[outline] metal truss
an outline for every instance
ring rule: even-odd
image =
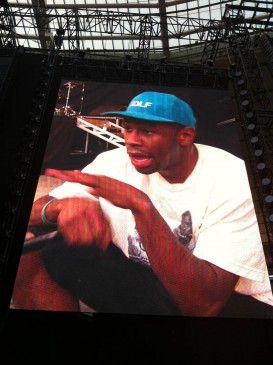
[[[201,62],[205,62],[209,59],[213,60],[217,54],[219,43],[236,33],[248,32],[253,33],[260,31],[270,31],[273,27],[273,15],[272,4],[268,1],[246,1],[242,0],[240,5],[227,4],[225,12],[221,20],[216,20],[182,17],[177,12],[175,16],[167,13],[165,8],[157,14],[143,14],[84,8],[74,6],[70,8],[60,6],[56,7],[45,6],[43,2],[37,3],[41,5],[16,4],[8,5],[6,0],[0,8],[0,38],[2,42],[0,46],[4,47],[8,44],[15,46],[22,45],[22,42],[34,42],[37,48],[49,48],[52,41],[52,34],[58,29],[63,29],[66,33],[62,47],[63,50],[73,51],[82,50],[88,48],[93,52],[97,52],[92,42],[94,39],[107,40],[120,40],[127,39],[137,42],[134,46],[139,59],[149,58],[149,51],[159,51],[151,46],[151,41],[160,39],[163,46],[164,55],[169,57],[169,50],[168,39],[177,39],[179,49],[183,48],[183,43],[188,42],[192,45],[201,44],[206,45]],[[112,50],[103,49],[104,52],[122,51],[126,54],[126,49]]]
[[[267,88],[267,84],[262,71],[257,55],[257,47],[247,33],[243,36],[235,36],[233,42],[233,47],[230,48],[230,56],[233,61],[231,74],[233,81],[233,87],[235,92],[239,114],[239,121],[240,128],[243,134],[243,144],[246,151],[245,157],[249,176],[253,185],[252,188],[253,199],[258,213],[258,223],[262,234],[265,229],[272,257],[273,253],[273,220],[270,218],[273,212],[270,198],[273,193],[273,108],[272,97]]]
[[[262,34],[257,40],[257,44],[261,49],[267,61],[268,66],[272,74],[273,74],[273,42],[269,37],[267,34]]]
[[[264,1],[247,1],[242,0],[240,5],[227,5],[221,22],[216,22],[209,30],[203,51],[202,59],[203,63],[215,60],[220,43],[224,43],[229,56],[233,86],[237,102],[239,117],[238,121],[242,136],[242,145],[248,173],[253,198],[261,234],[266,236],[272,262],[273,256],[273,221],[272,217],[273,189],[273,110],[272,97],[269,93],[256,53],[258,45],[257,41],[263,32],[271,30],[273,26],[272,15],[272,3]],[[267,46],[266,53],[272,55]],[[273,262],[267,264],[272,267]],[[247,11],[248,17],[244,16]],[[262,11],[263,15],[258,16]]]
[[[272,96],[267,89],[267,84],[257,58],[257,49],[259,42],[257,41],[265,31],[273,30],[273,13],[272,2],[264,1],[246,1],[242,0],[240,5],[226,5],[226,9],[221,22],[214,22],[208,32],[203,51],[202,59],[203,63],[215,60],[220,43],[224,43],[229,56],[231,75],[239,114],[238,121],[243,138],[242,143],[243,151],[250,180],[253,198],[261,234],[266,234],[270,249],[271,259],[273,258],[273,211],[272,207],[273,201],[273,112]],[[273,57],[273,53],[266,49],[266,53]]]
[[[142,20],[140,24],[140,28],[138,54],[138,59],[146,60],[149,58],[150,44],[152,34],[153,30],[153,24],[150,18],[150,16],[145,16],[143,20]]]
[[[125,146],[125,142],[124,138],[123,138],[118,135],[122,134],[122,128],[117,122],[117,118],[113,117],[86,116],[82,116],[77,118],[77,127],[83,130],[89,134],[91,134],[107,142],[112,144],[117,147],[121,147]],[[88,151],[88,138],[86,138],[85,153],[89,152]]]
[[[209,22],[207,19],[193,19],[180,17],[168,16],[165,25],[161,25],[160,15],[156,16],[117,12],[75,8],[71,9],[63,8],[38,7],[39,11],[34,11],[36,7],[26,8],[17,8],[13,6],[9,11],[9,17],[14,21],[9,26],[12,31],[16,34],[17,42],[21,39],[31,39],[37,41],[38,48],[41,48],[41,39],[35,30],[42,29],[46,32],[55,32],[56,29],[63,29],[67,32],[64,41],[68,40],[67,49],[71,50],[82,49],[80,40],[86,40],[91,39],[96,34],[100,34],[102,38],[111,35],[130,36],[138,39],[143,32],[143,24],[149,25],[149,31],[151,39],[158,39],[162,34],[162,27],[165,27],[169,38],[186,38],[191,34],[196,33],[199,40],[203,39],[203,34]],[[7,23],[7,13],[5,8],[0,11],[0,22],[3,24]],[[4,29],[0,35],[4,37],[8,35]]]
[[[15,19],[7,3],[8,2],[4,0],[3,2],[2,0],[2,6],[0,6],[1,11],[0,12],[0,46],[1,48],[10,47],[16,47],[16,39],[15,28],[16,24]]]
[[[221,21],[211,20],[207,28],[205,44],[203,50],[203,52],[201,60],[202,63],[206,63],[209,60],[213,62],[216,56],[221,42],[223,42],[226,38],[226,25],[225,21]]]
[[[135,40],[139,40],[140,58],[144,58],[142,52],[147,54],[150,49],[150,40],[159,39],[164,43],[165,39],[175,38],[181,40],[190,40],[193,36],[196,43],[214,42],[219,37],[225,26],[227,19],[234,21],[231,12],[236,13],[236,23],[240,19],[239,12],[250,11],[257,12],[258,2],[253,2],[256,6],[242,8],[242,5],[239,9],[234,5],[228,5],[226,13],[223,20],[215,20],[180,17],[178,12],[175,16],[165,13],[163,22],[160,13],[153,15],[147,14],[143,15],[131,13],[126,13],[94,9],[73,7],[74,8],[39,6],[0,6],[0,35],[3,45],[10,41],[17,46],[24,40],[32,40],[36,42],[38,48],[44,48],[49,47],[51,36],[57,29],[64,29],[66,33],[62,49],[71,50],[84,49],[83,42],[90,41],[99,35],[102,40],[110,37],[118,39],[129,37]],[[273,28],[272,9],[265,7],[267,12],[266,19],[256,19],[254,15],[237,27],[254,31],[263,27],[267,29]]]
[[[233,23],[234,29],[242,29],[240,28],[248,29],[248,31],[269,31],[273,29],[273,14],[272,1],[242,0],[240,5],[228,4],[226,6],[226,10],[223,18],[229,19],[229,21]]]
[[[273,30],[273,11],[272,2],[266,1],[248,1],[242,0],[240,5],[227,4],[222,18],[220,21],[216,20],[211,20],[208,24],[204,33],[205,41],[202,58],[202,62],[204,63],[209,59],[213,61],[217,57],[217,52],[221,43],[225,43],[233,44],[234,37],[240,38],[246,35],[251,36],[249,35]]]

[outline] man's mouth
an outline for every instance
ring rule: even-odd
[[[134,167],[137,168],[146,168],[150,166],[152,159],[153,158],[149,155],[144,154],[140,153],[129,153],[129,156]]]

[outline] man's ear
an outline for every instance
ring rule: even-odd
[[[195,128],[191,127],[183,127],[185,128],[181,128],[178,132],[177,139],[181,146],[186,146],[192,144],[194,141],[196,136],[196,132]]]

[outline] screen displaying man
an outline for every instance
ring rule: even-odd
[[[172,94],[153,92],[143,92],[132,99],[126,111],[107,112],[103,115],[116,115],[124,118],[123,125],[125,146],[102,153],[81,171],[65,171],[48,169],[46,174],[67,181],[35,202],[30,217],[29,226],[56,226],[58,238],[41,250],[22,256],[18,271],[13,298],[15,307],[29,309],[80,310],[79,300],[99,312],[199,316],[254,317],[273,318],[273,297],[244,161],[221,149],[196,143],[196,118],[189,104]]]

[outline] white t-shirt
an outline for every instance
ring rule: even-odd
[[[170,184],[158,172],[150,175],[139,174],[131,163],[125,147],[117,148],[113,150],[101,153],[93,162],[84,168],[82,172],[109,176],[129,184],[143,191],[148,195],[155,206],[179,240],[192,254],[240,277],[235,289],[237,292],[250,295],[273,306],[273,297],[267,268],[244,161],[227,152],[220,149],[204,145],[196,144],[199,156],[198,161],[193,171],[184,183],[178,184]],[[131,211],[116,207],[104,199],[100,198],[101,206],[110,223],[113,241],[130,259],[145,265],[149,265],[149,261],[135,226],[135,221]],[[89,188],[78,184],[66,182],[52,191],[49,195],[59,198],[70,196],[90,196]]]

